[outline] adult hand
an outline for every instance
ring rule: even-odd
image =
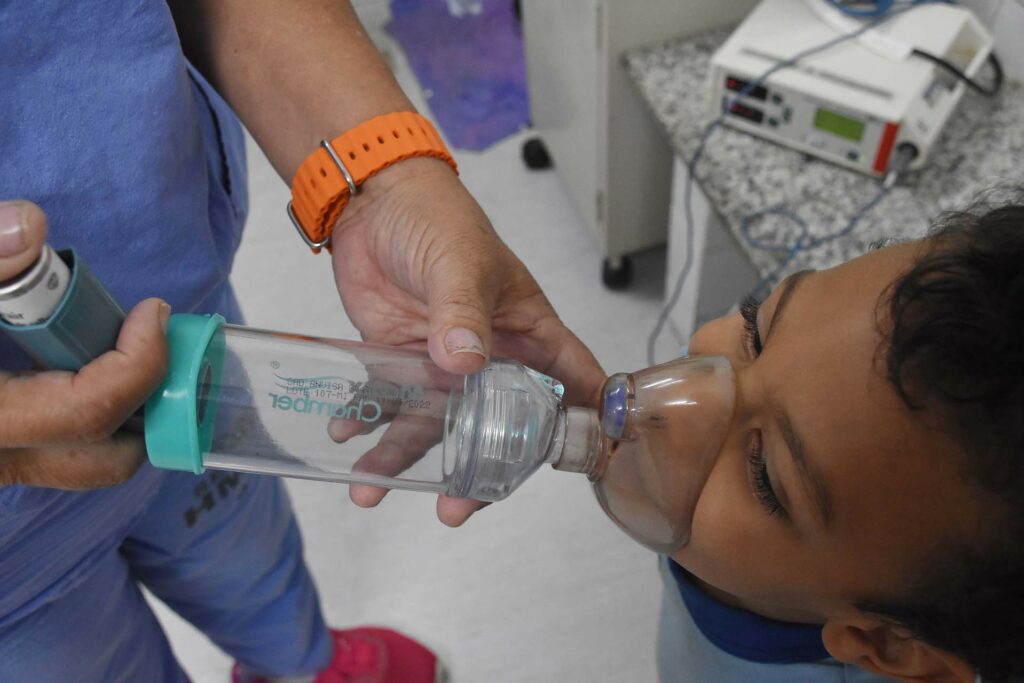
[[[141,437],[116,431],[160,384],[166,369],[167,347],[164,333],[171,308],[159,299],[147,299],[136,306],[128,316],[120,332],[115,350],[106,353],[76,373],[57,371],[16,374],[0,371],[0,486],[19,484],[65,489],[89,489],[109,486],[129,479],[146,457]],[[4,202],[0,204],[0,281],[13,279],[37,260],[46,238],[46,218],[40,207],[28,202]]]
[[[335,274],[344,306],[366,340],[390,344],[427,346],[436,364],[455,373],[479,371],[490,353],[514,357],[567,383],[570,398],[580,402],[592,399],[603,376],[593,357],[562,324],[525,268],[496,236],[486,217],[449,168],[439,160],[420,158],[399,162],[364,183],[361,194],[348,205],[333,233]],[[390,69],[360,23],[350,2],[331,0],[223,0],[216,2],[169,2],[187,56],[230,103],[286,183],[322,138],[329,140],[380,114],[413,110]],[[467,518],[471,503],[439,500],[441,521],[456,524]],[[356,502],[366,505],[379,501],[384,492],[354,486],[349,489]],[[268,27],[273,27],[273,40],[266,40]]]
[[[596,360],[576,336],[565,327],[524,265],[496,235],[487,217],[447,165],[434,159],[410,159],[395,165],[365,183],[360,194],[344,212],[332,235],[334,275],[345,310],[366,341],[401,346],[426,346],[435,364],[452,373],[473,373],[483,368],[491,354],[514,358],[565,383],[568,402],[595,405],[604,374]],[[457,527],[483,504],[441,496],[438,502],[438,517],[445,523]],[[386,492],[361,485],[350,490],[355,503],[366,506],[375,505]]]

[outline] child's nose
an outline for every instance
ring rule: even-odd
[[[688,355],[694,356],[699,355],[723,355],[728,356],[728,350],[733,347],[728,343],[730,327],[734,324],[731,319],[739,316],[726,316],[711,321],[700,327],[691,337],[688,347]]]

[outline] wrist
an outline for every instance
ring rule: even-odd
[[[464,189],[457,175],[448,164],[441,160],[429,157],[417,157],[404,160],[381,171],[365,181],[357,194],[342,213],[332,230],[332,240],[340,239],[342,233],[359,225],[366,227],[378,234],[391,228],[408,225],[410,218],[396,218],[396,211],[400,213],[410,207],[421,206],[427,197],[445,196],[450,197]]]
[[[439,160],[457,174],[457,167],[440,136],[430,122],[419,114],[408,112],[398,112],[373,118],[330,141],[325,140],[300,166],[292,182],[292,201],[288,206],[288,213],[304,241],[316,252],[329,245],[332,232],[348,203],[364,191],[379,194],[390,191],[399,182],[441,172],[436,163],[422,163],[431,158]]]
[[[448,163],[435,157],[412,157],[396,163],[380,171],[366,180],[360,187],[360,191],[353,200],[353,204],[359,203],[361,199],[369,199],[387,194],[399,186],[409,182],[414,182],[422,178],[438,176],[457,180],[458,176]]]

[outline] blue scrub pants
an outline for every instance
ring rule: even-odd
[[[304,563],[301,537],[282,482],[271,477],[209,472],[199,477],[183,473],[166,473],[158,494],[118,549],[112,550],[73,588],[54,601],[0,630],[0,680],[6,683],[37,682],[187,681],[157,620],[140,593],[140,583],[250,670],[268,675],[297,676],[322,671],[333,657],[331,639],[320,612],[316,590]]]

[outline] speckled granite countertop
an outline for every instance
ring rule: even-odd
[[[925,168],[908,174],[848,235],[799,254],[780,275],[806,267],[828,267],[860,254],[880,238],[912,238],[924,234],[931,219],[946,210],[964,207],[977,193],[999,183],[1024,182],[1024,86],[1008,81],[998,98],[986,98],[968,91],[949,121]],[[762,275],[769,275],[785,259],[787,252],[756,248],[741,234],[740,225],[744,216],[772,207],[784,207],[797,213],[806,223],[812,236],[828,235],[842,229],[849,219],[878,193],[879,181],[724,126],[713,132],[695,173],[701,188]],[[730,31],[722,30],[625,54],[625,67],[667,134],[677,155],[688,160],[696,149],[700,134],[713,117],[707,98],[706,77],[711,56]],[[792,244],[800,231],[794,222],[778,216],[768,216],[751,223],[751,233],[775,243]]]

